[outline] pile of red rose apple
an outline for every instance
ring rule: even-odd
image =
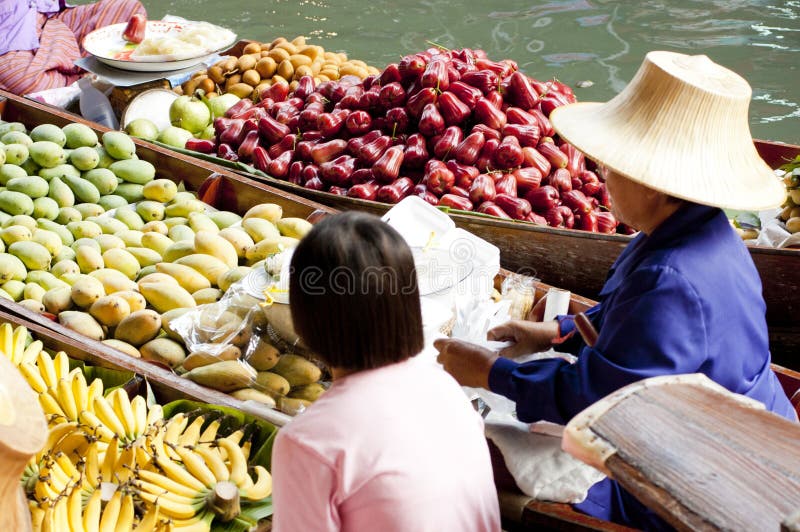
[[[187,148],[213,152],[226,159],[243,161],[274,177],[312,189],[366,200],[393,203],[413,194],[434,205],[541,224],[606,233],[616,233],[619,225],[609,210],[610,203],[605,184],[587,164],[583,154],[557,136],[548,118],[553,108],[576,101],[572,89],[556,80],[540,82],[523,74],[512,60],[491,61],[482,50],[443,50],[434,48],[402,58],[401,62],[389,65],[378,75],[361,80],[353,75],[315,85],[311,77],[304,77],[292,93],[286,83],[277,83],[262,92],[257,103],[244,98],[214,122],[216,141],[189,141]]]

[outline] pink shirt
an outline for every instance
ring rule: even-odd
[[[391,532],[500,531],[499,507],[482,421],[454,379],[430,362],[414,358],[397,364],[354,374],[339,380],[307,410],[278,432],[272,457],[274,517],[273,526],[276,532],[370,531]]]

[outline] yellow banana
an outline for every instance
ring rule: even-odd
[[[40,461],[46,453],[50,452],[51,449],[55,448],[60,440],[77,429],[79,425],[74,421],[65,421],[67,422],[60,423],[50,427],[45,445],[44,446],[37,456]]]
[[[63,437],[53,449],[53,451],[60,452],[62,453],[71,459],[74,455],[76,461],[84,456],[90,444],[90,440],[84,432],[77,430]]]
[[[162,406],[156,403],[149,407],[147,414],[146,423],[147,426],[155,425],[158,422],[163,420],[163,410]]]
[[[45,414],[54,416],[51,425],[56,419],[63,418],[62,421],[68,421],[67,417],[55,398],[48,393],[44,392],[39,394],[39,401]]]
[[[43,342],[39,340],[35,340],[27,347],[25,349],[22,355],[22,359],[19,363],[35,363],[36,358],[40,352],[44,350],[44,346]]]
[[[42,376],[37,366],[29,363],[24,363],[17,366],[25,379],[34,391],[38,393],[43,393],[47,391],[47,385]]]
[[[69,359],[66,353],[60,350],[53,359],[54,368],[56,373],[56,379],[62,379],[67,377],[70,371],[69,368]]]
[[[250,454],[252,443],[252,438],[250,438],[241,445],[242,453],[246,462],[249,461]]]
[[[240,496],[246,499],[254,501],[261,500],[271,495],[272,491],[272,479],[270,473],[262,466],[258,465],[254,468],[257,474],[257,481],[251,486],[246,489],[240,491]]]
[[[54,505],[52,510],[54,530],[63,530],[64,525],[70,526],[69,525],[68,498],[62,496]]]
[[[73,489],[67,500],[69,525],[71,532],[83,532],[82,515],[82,509],[81,490],[77,489]]]
[[[87,409],[88,397],[88,388],[85,377],[80,369],[76,368],[71,374],[71,386],[74,402],[79,413],[82,411]],[[77,420],[77,415],[75,419]]]
[[[134,529],[134,532],[155,532],[159,519],[159,505],[155,505],[149,507],[142,517],[141,519]]]
[[[118,446],[119,440],[115,437],[110,442],[107,449],[102,463],[100,467],[100,475],[103,482],[114,482],[114,476],[119,450]]]
[[[59,404],[69,420],[78,420],[78,410],[71,384],[66,378],[60,378],[57,383],[55,390]]]
[[[221,439],[217,441],[218,445],[226,451],[229,463],[230,475],[230,481],[240,487],[246,485],[246,481],[250,480],[247,471],[247,461],[240,447],[226,439]]]
[[[98,378],[96,378],[89,384],[88,389],[87,404],[86,409],[94,413],[94,407],[93,402],[95,397],[103,396],[104,390],[104,386],[102,380]]]
[[[88,428],[92,435],[101,441],[107,443],[111,442],[116,436],[97,416],[93,411],[85,410],[79,413],[79,422]]]
[[[205,415],[198,415],[192,422],[183,432],[178,439],[178,445],[183,446],[193,446],[197,444],[200,437],[202,426],[205,421]]]
[[[13,342],[13,328],[11,324],[6,322],[0,325],[0,349],[5,357],[19,365],[14,361]]]
[[[153,494],[146,491],[140,491],[139,496],[142,500],[153,505],[158,505],[160,512],[166,516],[178,519],[188,519],[194,516],[198,511],[202,509],[205,503],[201,500],[194,500],[186,498],[181,499],[180,502],[176,501],[173,493],[171,498]]]
[[[147,425],[147,406],[145,398],[143,396],[137,395],[129,402],[132,410],[134,423],[133,432],[133,437],[136,438],[145,433]]]
[[[96,441],[89,446],[85,456],[84,475],[91,486],[97,487],[99,485],[101,476],[100,469],[98,442]]]
[[[132,496],[128,494],[123,496],[117,521],[113,532],[129,532],[132,530],[134,521],[134,505]]]
[[[29,510],[31,514],[32,528],[34,532],[41,530],[43,521],[46,513],[45,509],[41,507],[39,503],[28,499],[28,504]]]
[[[129,480],[134,473],[135,468],[136,450],[136,446],[128,446],[123,448],[120,452],[114,467],[116,480],[120,484]]]
[[[173,520],[172,524],[173,526],[172,531],[177,532],[209,532],[211,528],[211,524],[215,514],[212,512],[203,512],[197,520],[193,519],[187,520]]]
[[[204,445],[199,445],[194,447],[193,451],[203,459],[208,468],[213,474],[217,482],[229,480],[230,473],[221,455],[217,449],[213,449]]]
[[[19,326],[12,332],[12,362],[17,365],[23,360],[25,351],[25,344],[27,339],[28,333],[27,329],[23,326]]]
[[[210,444],[216,440],[218,430],[220,426],[221,422],[220,417],[211,421],[201,435],[199,439],[199,445],[210,447]]]
[[[126,432],[122,423],[108,399],[105,397],[100,396],[93,399],[94,412],[101,421],[107,427],[121,439],[126,438]]]
[[[183,432],[187,425],[189,420],[184,413],[178,413],[167,422],[164,440],[170,443],[177,443],[179,435]]]
[[[53,388],[56,386],[58,379],[56,372],[55,366],[52,359],[48,353],[42,350],[38,355],[36,360],[36,364],[42,377],[47,385],[48,388]]]
[[[122,495],[121,491],[117,490],[112,497],[106,504],[101,517],[99,527],[100,532],[114,532],[116,523],[117,523],[120,512]]]
[[[135,439],[135,423],[134,415],[130,400],[126,391],[122,388],[117,388],[110,393],[106,398],[111,405],[124,430],[124,434],[130,442]]]
[[[85,532],[99,532],[99,526],[101,514],[101,506],[102,502],[101,497],[101,490],[98,489],[93,492],[86,505],[83,514],[83,528]]]
[[[192,488],[196,491],[200,491],[207,488],[204,484],[185,469],[176,463],[164,453],[158,453],[155,458],[156,463],[169,478],[177,482]]]
[[[154,489],[147,489],[152,493],[161,493],[152,490],[157,489],[185,497],[195,497],[199,493],[203,493],[195,489],[172,479],[167,476],[157,472],[145,470],[140,470],[137,474],[140,482],[148,482]]]
[[[187,471],[191,474],[206,486],[212,488],[216,483],[216,478],[214,474],[206,464],[202,457],[193,451],[185,447],[179,446],[173,447],[180,457]]]

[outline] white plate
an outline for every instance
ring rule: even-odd
[[[201,52],[179,55],[159,55],[130,57],[137,45],[126,41],[122,36],[127,23],[121,23],[100,28],[90,33],[84,38],[83,45],[86,50],[101,62],[120,69],[134,71],[158,72],[178,70],[199,64],[213,54],[230,46],[235,42],[237,36],[230,31],[230,38],[224,43],[208,47]],[[147,21],[145,38],[164,36],[176,36],[195,25],[191,22],[155,21]]]

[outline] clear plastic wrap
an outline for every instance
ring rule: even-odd
[[[508,313],[510,319],[525,319],[535,304],[535,284],[537,280],[533,277],[514,273],[510,273],[503,281],[501,287],[501,300],[509,300],[511,303]]]

